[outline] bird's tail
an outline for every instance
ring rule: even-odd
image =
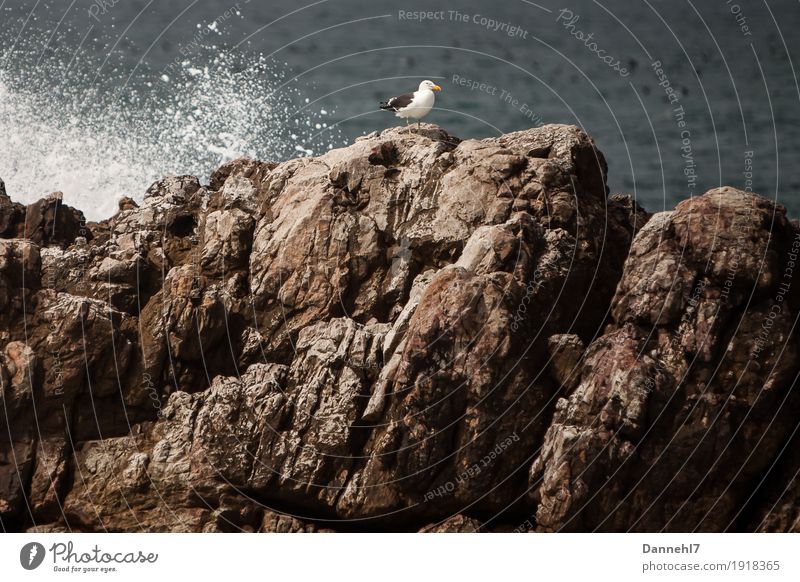
[[[388,102],[380,102],[380,109],[383,110],[394,110],[394,107],[393,107],[388,104]]]

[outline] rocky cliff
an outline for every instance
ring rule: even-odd
[[[729,188],[719,188],[652,217],[627,196],[607,196],[605,159],[588,136],[575,127],[552,125],[484,140],[461,141],[430,124],[415,133],[394,129],[366,136],[347,148],[278,164],[239,159],[216,170],[207,186],[188,176],[167,178],[148,189],[141,206],[126,197],[114,218],[87,225],[82,213],[63,204],[58,193],[25,208],[0,191],[0,375],[4,412],[0,419],[0,523],[8,531],[629,531],[783,531],[800,529],[797,377],[799,284],[793,281],[800,231],[778,203]]]

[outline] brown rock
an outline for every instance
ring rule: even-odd
[[[552,377],[567,393],[571,392],[577,385],[580,378],[580,370],[579,365],[585,349],[584,345],[580,337],[574,334],[557,334],[548,338],[548,349],[551,360],[550,364]]]
[[[797,313],[797,290],[780,283],[788,263],[800,247],[799,234],[785,218],[784,210],[766,199],[724,187],[680,204],[674,212],[655,215],[637,235],[612,307],[613,320],[606,333],[587,348],[580,384],[568,399],[561,399],[531,474],[531,484],[538,492],[537,518],[540,529],[590,531],[721,531],[736,527],[752,493],[752,487],[787,442],[800,402],[791,387],[798,369],[796,336],[790,330]]]
[[[86,226],[86,222],[83,213],[62,203],[62,192],[54,192],[53,194],[30,205],[26,209],[23,232],[18,235],[32,241],[41,246],[57,245],[62,248],[66,248],[75,241],[78,236],[88,240],[92,239],[92,233]]]
[[[424,527],[419,531],[422,533],[476,533],[480,531],[481,525],[479,521],[464,516],[459,514],[448,519],[440,523]]]
[[[4,324],[4,328],[9,328],[16,319],[22,316],[34,292],[41,286],[41,260],[39,247],[27,240],[21,239],[0,239],[0,319]]]
[[[588,136],[575,127],[553,125],[489,139],[462,141],[426,124],[416,133],[393,129],[364,136],[347,148],[278,164],[241,159],[224,164],[204,187],[192,176],[167,177],[151,186],[140,205],[124,199],[115,217],[89,225],[55,196],[24,208],[0,193],[0,379],[6,415],[0,417],[0,520],[13,531],[250,531],[403,530],[407,531],[640,530],[787,530],[796,526],[798,456],[786,452],[800,404],[793,388],[798,347],[793,324],[800,297],[786,270],[800,248],[797,230],[779,206],[753,195],[722,188],[651,217],[626,196],[607,196],[605,161]]]
[[[21,204],[13,202],[7,194],[4,182],[0,178],[0,238],[15,238],[23,236],[22,229],[25,219],[25,207]]]
[[[36,457],[36,464],[32,478],[29,496],[29,502],[32,510],[39,520],[57,520],[63,518],[61,510],[63,498],[63,489],[66,481],[67,455],[67,444],[65,440],[58,438],[39,441]]]

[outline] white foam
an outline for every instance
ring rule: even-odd
[[[320,115],[304,110],[298,90],[282,87],[287,72],[276,70],[259,58],[244,64],[222,53],[203,63],[185,61],[126,86],[124,92],[102,94],[74,81],[72,86],[54,86],[42,78],[40,84],[23,75],[27,82],[11,83],[0,74],[0,135],[5,142],[0,161],[0,174],[11,198],[28,204],[53,191],[62,190],[65,202],[82,210],[91,221],[107,217],[116,211],[118,199],[124,195],[140,200],[150,184],[168,174],[193,174],[205,179],[222,161],[243,156],[279,161],[298,154],[311,155],[340,141],[342,136],[326,134],[313,138],[316,122]]]

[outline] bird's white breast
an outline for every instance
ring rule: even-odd
[[[435,101],[435,95],[432,90],[426,89],[416,91],[410,104],[401,110],[397,111],[396,116],[403,118],[409,118],[420,119],[429,113],[433,108]]]

